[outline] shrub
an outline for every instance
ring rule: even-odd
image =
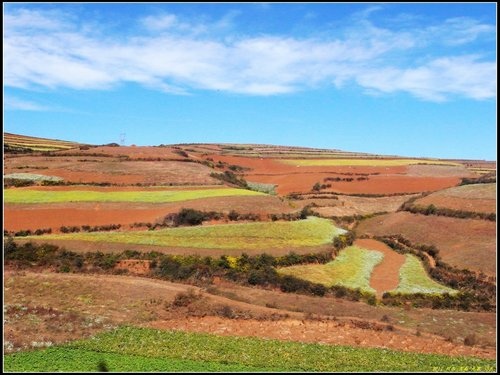
[[[189,209],[183,208],[174,218],[174,226],[185,225],[191,225],[189,226],[200,225],[203,221],[205,216],[203,212],[193,209],[188,208]]]
[[[464,345],[469,346],[473,346],[477,344],[477,338],[475,334],[473,333],[468,335],[467,335],[464,340]]]

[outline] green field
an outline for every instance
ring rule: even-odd
[[[130,202],[161,203],[182,201],[213,197],[234,196],[264,195],[263,193],[245,189],[227,188],[219,189],[176,190],[147,191],[145,190],[137,191],[111,191],[107,192],[101,191],[79,190],[65,191],[43,190],[17,189],[8,189],[4,191],[4,203],[26,204],[55,203],[78,202]]]
[[[446,293],[455,294],[458,292],[436,282],[429,277],[422,264],[418,258],[410,254],[405,254],[406,260],[400,270],[400,281],[398,287],[390,292],[393,292],[407,294],[419,293],[432,294],[439,294]]]
[[[359,289],[366,292],[375,293],[376,291],[370,287],[369,282],[373,269],[383,258],[383,254],[377,251],[363,249],[355,246],[350,246],[340,252],[338,256],[333,261],[323,265],[317,264],[298,265],[279,269],[278,273],[295,276],[315,283],[323,284],[328,287],[335,285],[348,287],[354,289]]]
[[[113,331],[97,335],[93,338],[43,350],[4,355],[4,370],[9,372],[28,371],[54,372],[59,371],[97,371],[99,363],[103,363],[109,371],[206,371],[221,372],[225,371],[270,372],[412,372],[430,371],[494,372],[497,363],[493,360],[486,360],[470,357],[459,357],[401,352],[384,349],[370,349],[306,343],[238,337],[223,337],[215,335],[177,331],[163,331],[144,328],[122,327]]]
[[[217,249],[236,249],[240,250],[251,249],[295,248],[299,247],[318,246],[330,243],[336,235],[342,234],[344,230],[335,227],[330,220],[314,217],[310,217],[304,220],[285,222],[264,222],[214,225],[190,227],[171,228],[152,231],[111,232],[74,233],[66,234],[55,234],[29,237],[25,239],[52,240],[76,240],[162,246]]]
[[[314,159],[310,160],[300,159],[296,159],[280,160],[280,162],[297,166],[311,167],[314,166],[364,166],[379,167],[402,166],[420,164],[454,165],[454,166],[462,164],[452,162],[444,161],[420,159],[367,159],[357,158],[355,159]]]

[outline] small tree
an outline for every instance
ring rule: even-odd
[[[318,192],[321,190],[321,185],[318,181],[313,187],[312,190]]]

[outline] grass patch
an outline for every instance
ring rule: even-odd
[[[442,285],[436,282],[429,277],[419,259],[411,254],[405,254],[406,260],[400,270],[400,281],[398,287],[394,290],[390,292],[393,292],[407,294],[421,293],[428,294],[441,294],[445,293],[454,294],[458,293],[457,291],[448,287]]]
[[[220,189],[175,190],[161,191],[111,191],[107,192],[99,191],[80,190],[66,191],[41,190],[19,189],[6,190],[4,193],[4,203],[12,203],[25,204],[80,202],[132,202],[155,203],[161,203],[182,201],[213,197],[232,196],[265,195],[262,193],[244,189],[226,188]]]
[[[97,242],[107,242],[162,246],[197,248],[220,249],[269,249],[276,248],[317,246],[330,243],[335,236],[341,234],[345,231],[335,227],[330,220],[314,217],[310,217],[305,220],[286,222],[263,222],[217,225],[192,227],[172,228],[153,231],[115,232],[99,232],[43,235],[34,237],[24,237],[42,240],[79,240]]]
[[[383,349],[371,349],[271,340],[237,337],[224,337],[207,334],[176,331],[163,331],[144,328],[122,327],[116,330],[98,335],[93,338],[39,351],[12,354],[4,356],[4,371],[96,371],[99,365],[105,365],[109,371],[258,371],[273,372],[277,371],[344,372],[395,371],[399,372],[426,371],[495,371],[496,361],[467,357],[451,357],[440,355],[421,354],[401,352]]]
[[[261,192],[272,195],[276,195],[276,193],[275,189],[276,185],[274,184],[270,184],[253,182],[247,181],[247,185],[250,190]]]
[[[49,176],[37,174],[27,173],[14,173],[10,174],[4,175],[4,179],[26,180],[29,181],[61,181],[64,179],[63,178],[55,176]],[[7,195],[5,192],[3,196]]]
[[[372,293],[376,292],[369,284],[370,279],[373,269],[383,258],[383,254],[377,251],[368,250],[354,246],[350,246],[339,253],[335,260],[323,265],[314,264],[293,266],[284,268],[278,270],[279,273],[290,275],[316,283],[322,284],[328,287],[335,285],[346,287]]]
[[[445,161],[418,159],[367,159],[357,158],[355,159],[330,159],[306,160],[302,159],[296,160],[297,159],[280,160],[281,162],[297,166],[369,166],[378,167],[401,166],[420,164],[454,165],[452,166],[461,165],[462,164]]]

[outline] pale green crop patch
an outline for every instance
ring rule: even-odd
[[[48,190],[14,189],[9,189],[4,192],[4,203],[27,204],[60,203],[75,202],[130,202],[153,203],[162,203],[182,201],[214,197],[235,196],[249,196],[266,195],[263,193],[245,189],[227,188],[220,189],[173,190],[155,190],[149,191],[145,190],[135,191],[101,191],[79,190],[64,191]]]
[[[419,259],[413,255],[409,254],[405,254],[406,259],[400,270],[400,281],[398,287],[390,292],[406,294],[422,293],[427,294],[441,294],[445,293],[454,294],[459,293],[453,289],[440,284],[430,278]]]
[[[213,225],[190,227],[170,228],[152,231],[106,232],[55,234],[30,237],[30,236],[24,238],[43,240],[74,240],[98,242],[104,242],[173,247],[244,250],[249,249],[270,249],[318,246],[331,243],[335,236],[344,233],[343,229],[335,227],[330,220],[314,217],[310,217],[305,220],[286,222],[263,222]]]
[[[328,287],[333,286],[342,286],[353,289],[359,288],[362,291],[373,293],[377,292],[369,285],[371,275],[375,266],[382,261],[383,255],[381,252],[365,249],[354,246],[350,246],[340,252],[338,256],[333,261],[323,265],[315,264],[300,265],[282,268],[277,271],[282,274],[290,275],[316,283],[322,284]]]

